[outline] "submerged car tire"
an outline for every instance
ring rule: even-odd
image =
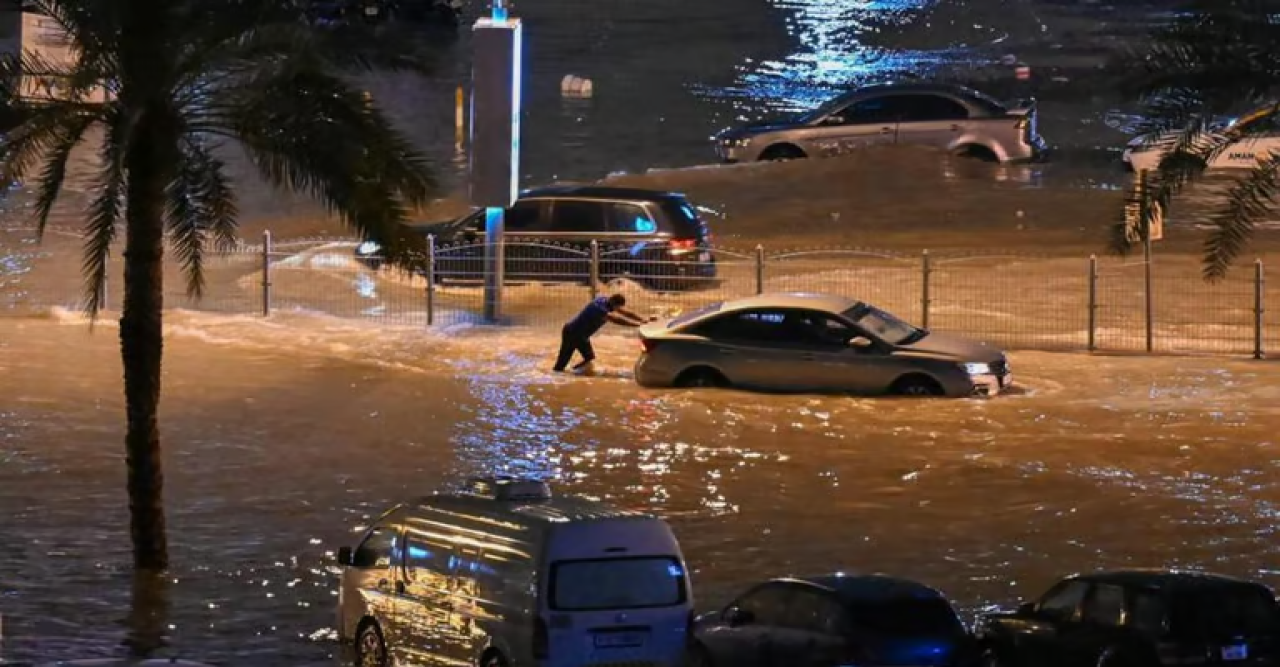
[[[726,378],[720,372],[708,367],[694,367],[681,372],[675,381],[675,386],[682,388],[716,388],[727,387],[729,384]]]
[[[913,374],[901,377],[894,382],[890,389],[891,393],[898,396],[921,397],[931,397],[943,395],[943,390],[936,380],[925,375]]]
[[[778,144],[766,148],[761,154],[759,159],[763,161],[783,161],[799,159],[803,159],[807,157],[803,150],[791,144]]]
[[[690,645],[688,649],[685,663],[687,667],[715,667],[714,663],[709,652],[704,645],[695,641]]]
[[[998,156],[989,147],[978,145],[967,145],[959,147],[956,151],[956,155],[966,158],[975,159],[983,162],[994,163],[999,162]]]
[[[355,666],[360,667],[389,667],[391,663],[387,651],[386,645],[380,629],[377,623],[372,621],[366,621],[360,628],[357,634],[355,646]]]
[[[508,662],[503,654],[499,651],[492,649],[485,653],[481,660],[480,667],[508,667]]]

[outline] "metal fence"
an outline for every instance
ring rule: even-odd
[[[1280,332],[1266,322],[1265,313],[1280,297],[1280,291],[1266,290],[1262,259],[1217,283],[1206,283],[1200,278],[1198,258],[1184,255],[1155,256],[1148,283],[1143,260],[994,253],[953,255],[925,252],[914,254],[851,248],[716,250],[702,258],[656,258],[629,248],[595,246],[584,248],[541,243],[507,242],[502,324],[558,327],[595,295],[621,292],[635,311],[664,316],[718,301],[777,291],[838,293],[869,302],[928,328],[976,336],[1013,349],[1205,353],[1260,357],[1280,344]],[[189,301],[176,274],[168,281],[167,305],[213,312],[268,315],[284,311],[307,312],[405,325],[441,327],[484,323],[484,268],[482,243],[433,247],[425,271],[409,273],[356,260],[356,241],[315,241],[273,245],[268,236],[261,245],[247,245],[206,261],[208,285],[204,299]],[[697,275],[698,266],[714,262],[715,276]],[[108,304],[119,304],[118,284],[112,284]]]

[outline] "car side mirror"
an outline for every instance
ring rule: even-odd
[[[730,627],[737,627],[749,624],[754,621],[754,616],[752,612],[736,607],[731,607],[724,613],[724,619]]]
[[[1037,609],[1036,603],[1032,602],[1026,602],[1019,605],[1016,609],[1017,613],[1021,615],[1032,615],[1036,613]]]
[[[348,546],[344,546],[339,549],[337,555],[337,561],[339,565],[348,566],[352,564],[353,554],[352,548]]]
[[[861,336],[856,336],[849,340],[848,346],[857,349],[868,349],[873,345],[872,341],[868,338]]]

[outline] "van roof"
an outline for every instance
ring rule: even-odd
[[[619,508],[581,497],[554,497],[547,499],[527,501],[505,501],[465,494],[437,494],[420,498],[414,505],[418,508],[461,512],[493,518],[517,519],[529,524],[552,524],[625,518],[652,518],[652,514]]]

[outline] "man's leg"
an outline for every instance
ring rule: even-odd
[[[552,369],[557,372],[564,372],[574,352],[578,347],[576,337],[572,336],[568,329],[563,329],[562,331],[560,347],[555,365]]]
[[[589,337],[582,337],[575,341],[575,347],[584,360],[573,367],[576,370],[581,370],[589,367],[595,358],[594,350]]]

